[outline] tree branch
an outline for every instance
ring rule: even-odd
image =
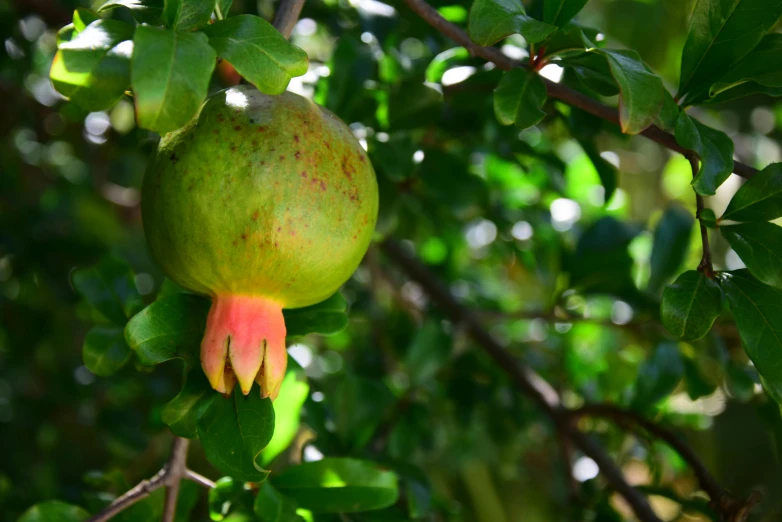
[[[587,416],[609,419],[621,426],[631,429],[638,427],[664,442],[678,453],[681,458],[691,467],[697,478],[701,488],[708,494],[711,500],[710,506],[720,515],[722,522],[741,522],[745,521],[752,508],[759,500],[759,495],[753,493],[746,501],[736,500],[722,487],[706,467],[698,456],[686,443],[671,430],[633,411],[624,409],[610,404],[591,404],[571,411],[570,415],[575,419]]]
[[[304,4],[305,0],[280,0],[273,23],[274,27],[287,39],[290,35],[294,27],[297,22]]]
[[[175,437],[169,459],[162,469],[151,478],[143,481],[116,499],[102,511],[88,519],[87,522],[105,522],[136,503],[148,497],[155,491],[163,487],[167,488],[163,514],[163,522],[173,522],[174,518],[179,487],[182,478],[189,477],[186,467],[187,450],[189,445],[189,439]]]
[[[413,280],[418,283],[453,322],[463,325],[470,336],[506,373],[517,388],[535,402],[550,418],[558,430],[586,455],[596,462],[609,485],[624,498],[641,522],[660,522],[644,496],[626,481],[622,472],[611,459],[599,444],[576,428],[561,405],[559,396],[547,381],[530,368],[520,363],[503,348],[490,333],[481,326],[473,313],[458,302],[441,282],[435,278],[423,264],[404,250],[400,244],[391,240],[386,240],[381,247],[386,256],[392,260]]]
[[[510,58],[495,47],[485,47],[475,44],[464,30],[442,17],[436,9],[431,6],[424,0],[405,0],[406,5],[433,27],[443,34],[468,50],[471,55],[480,57],[493,63],[503,70],[509,70],[515,67],[526,67],[526,65]],[[549,97],[557,99],[609,122],[619,125],[619,116],[617,110],[566,86],[543,78]],[[671,134],[653,125],[639,134],[673,151],[689,156],[691,152],[679,145]],[[733,173],[747,179],[757,174],[757,170],[750,166],[734,160]]]
[[[186,468],[184,478],[192,481],[200,485],[209,489],[212,489],[216,487],[216,483],[200,474],[196,472]]]

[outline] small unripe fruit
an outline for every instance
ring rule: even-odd
[[[218,93],[208,99],[198,116],[186,126],[163,137],[143,183],[142,209],[145,232],[152,254],[166,275],[186,289],[213,297],[201,349],[202,366],[214,389],[230,392],[236,379],[246,395],[256,380],[264,396],[275,397],[283,380],[287,360],[282,309],[309,306],[329,297],[351,276],[368,248],[377,218],[378,200],[376,177],[368,158],[346,125],[339,118],[305,98],[289,92],[276,96],[264,95],[251,86],[237,86]]]

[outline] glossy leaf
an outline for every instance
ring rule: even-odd
[[[183,386],[179,394],[166,404],[161,411],[161,420],[168,425],[172,432],[178,436],[192,439],[197,437],[197,429],[196,425],[201,401],[214,393],[205,375],[199,366],[188,372]]]
[[[215,51],[209,46],[206,36],[201,33],[181,33],[149,26],[139,26],[134,37],[135,48],[131,66],[131,80],[135,97],[137,119],[139,126],[162,134],[179,128],[195,115],[205,98],[216,59]]]
[[[677,386],[684,374],[684,365],[676,343],[662,343],[655,348],[648,360],[643,363],[637,376],[635,394],[632,401],[632,407],[642,409],[655,404],[670,394]]]
[[[782,163],[777,163],[768,166],[742,185],[732,198],[721,219],[746,222],[764,222],[782,217]]]
[[[123,7],[129,9],[134,17],[139,23],[158,24],[161,19],[164,4],[164,0],[107,0],[97,11],[102,12],[119,7]]]
[[[190,31],[198,29],[207,24],[215,8],[216,0],[165,0],[162,15],[163,20],[167,26],[178,31]]]
[[[376,463],[347,458],[327,458],[319,461],[306,463],[286,468],[279,474],[272,477],[272,484],[282,493],[292,498],[299,506],[317,513],[349,513],[380,509],[394,504],[398,497],[397,479],[394,473],[381,469]]]
[[[82,522],[87,520],[91,515],[81,507],[55,500],[51,500],[37,504],[26,511],[17,519],[17,522]]]
[[[136,288],[132,271],[128,265],[121,260],[111,257],[106,257],[93,267],[78,269],[72,273],[71,278],[72,283],[77,292],[81,295],[99,312],[110,321],[118,325],[124,325],[128,319],[141,309],[143,305],[141,297]]]
[[[765,222],[757,222],[721,227],[720,231],[754,277],[761,282],[782,290],[782,228],[774,224]]]
[[[556,26],[561,27],[571,20],[586,4],[588,0],[545,0],[543,10],[543,21]]]
[[[697,219],[707,227],[713,229],[717,228],[717,219],[715,214],[713,210],[709,208],[703,208],[700,212]]]
[[[209,38],[209,43],[215,50],[219,56],[229,61],[242,76],[263,92],[269,94],[279,94],[285,90],[291,78],[306,74],[308,67],[308,58],[303,50],[291,44],[267,21],[259,17],[251,15],[239,15],[215,23],[205,28],[204,32]]]
[[[651,270],[648,286],[649,291],[656,294],[670,278],[677,274],[687,254],[694,221],[693,215],[684,208],[675,205],[667,208],[654,231],[654,239],[652,253],[650,262]]]
[[[760,374],[765,389],[778,403],[782,404],[782,365],[779,358],[782,353],[782,324],[779,320],[782,309],[782,292],[759,282],[751,276],[748,270],[738,270],[727,275],[722,283],[729,304],[737,325],[744,349]]]
[[[130,40],[133,35],[133,27],[126,23],[114,20],[97,20],[80,31],[74,26],[75,34],[71,36],[69,41],[62,41],[52,63],[50,77],[54,86],[59,92],[84,109],[92,111],[104,110],[114,105],[123,94],[130,84],[130,62],[133,46]]]
[[[689,25],[689,30],[682,56],[682,62],[678,97],[683,98],[687,93],[688,101],[699,96],[718,80],[754,48],[782,15],[782,0],[698,0]]]
[[[93,22],[100,19],[97,15],[88,9],[82,8],[78,8],[74,11],[73,18],[73,24],[74,28],[77,32],[81,32],[88,26]]]
[[[275,421],[274,411],[271,400],[261,398],[259,389],[256,385],[247,396],[243,395],[237,385],[232,396],[227,398],[215,393],[210,400],[203,402],[197,422],[197,433],[209,462],[223,473],[242,481],[253,482],[263,481],[270,472],[261,467],[260,454],[272,438]]]
[[[188,364],[195,365],[199,359],[200,344],[205,328],[207,315],[211,304],[208,299],[190,294],[175,294],[156,301],[132,318],[125,327],[125,338],[128,344],[136,353],[141,363],[149,365],[157,364],[173,358],[183,358]]]
[[[605,96],[613,96],[619,94],[620,90],[618,85],[612,74],[608,61],[602,56],[593,52],[583,52],[568,56],[561,59],[560,63],[575,73],[582,86],[595,93]],[[582,37],[581,48],[585,45],[583,39],[583,33],[579,33]],[[582,88],[577,90],[585,90]]]
[[[296,514],[296,506],[293,500],[282,494],[274,488],[270,481],[266,481],[260,487],[254,503],[254,511],[260,522],[302,522],[303,519]]]
[[[86,335],[82,351],[82,355],[85,366],[93,373],[99,376],[108,376],[113,374],[123,367],[129,360],[132,354],[125,341],[122,327],[111,327],[95,326]]]
[[[682,112],[677,120],[675,128],[675,138],[680,145],[697,153],[701,159],[700,169],[692,184],[697,193],[703,195],[714,195],[717,189],[731,174],[733,167],[733,157],[734,145],[732,140],[724,133],[703,124]]]
[[[348,323],[347,302],[341,294],[337,292],[329,298],[317,304],[302,308],[283,310],[287,333],[287,337],[293,337],[316,333],[324,335],[330,335],[338,333],[346,328]]]
[[[663,104],[660,112],[655,121],[655,125],[673,134],[680,112],[680,108],[671,95],[666,89],[663,96]]]
[[[699,271],[690,270],[679,276],[674,283],[668,286],[663,293],[661,309],[661,316],[663,324],[673,335],[688,340],[696,340],[706,335],[722,310],[722,295],[718,284]]]
[[[768,87],[782,87],[782,34],[774,33],[765,36],[755,48],[733,67],[728,70],[726,75],[721,78],[719,82],[712,87],[710,94],[713,95],[749,81]]]
[[[514,124],[521,129],[525,129],[539,123],[546,115],[542,108],[546,101],[547,97],[545,84],[538,74],[527,69],[517,68],[504,72],[502,79],[494,92],[494,111],[499,122],[504,125],[510,125]]]
[[[620,125],[623,132],[629,134],[638,134],[654,122],[663,107],[665,89],[660,78],[648,70],[635,51],[627,50],[609,50],[593,47],[589,50],[606,58],[613,77],[619,87],[620,93],[619,105]]]
[[[275,415],[275,429],[271,440],[263,450],[260,459],[261,465],[265,466],[269,464],[293,442],[299,430],[301,410],[309,394],[310,388],[304,371],[291,360],[278,396],[273,403]]]
[[[479,45],[489,46],[513,34],[521,34],[530,43],[536,43],[541,41],[557,30],[556,26],[541,22],[527,15],[521,0],[475,0],[471,8],[468,21],[468,32],[472,40]]]

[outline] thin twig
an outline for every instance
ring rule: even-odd
[[[485,47],[475,44],[466,32],[441,16],[439,12],[424,0],[405,0],[406,5],[433,27],[446,36],[465,48],[471,55],[480,57],[493,63],[503,70],[509,70],[515,67],[527,67],[526,65],[507,56],[499,49],[494,47]],[[566,86],[543,78],[549,97],[558,99],[569,105],[580,109],[600,118],[615,124],[619,124],[619,115],[617,110]],[[639,134],[673,151],[687,155],[691,153],[678,144],[673,135],[653,125]],[[737,175],[749,179],[758,172],[755,168],[734,160],[733,172]]]
[[[381,246],[383,252],[401,268],[409,277],[420,285],[430,297],[453,322],[463,325],[470,336],[498,365],[507,374],[518,389],[532,399],[550,418],[556,427],[580,450],[597,463],[601,472],[611,487],[624,498],[641,522],[660,522],[645,497],[625,480],[622,472],[599,444],[576,428],[562,407],[557,393],[548,382],[530,368],[520,363],[502,347],[490,333],[482,327],[474,314],[458,302],[444,285],[416,258],[404,250],[400,243],[387,239]]]
[[[216,487],[216,483],[200,474],[196,472],[186,468],[184,478],[185,478],[194,482],[200,485],[209,489],[212,489]]]
[[[696,193],[696,214],[699,224],[702,243],[702,258],[697,269],[711,279],[715,276],[712,262],[712,258],[709,240],[708,231],[702,216],[705,206],[703,197]],[[700,167],[699,164],[699,158],[694,154],[686,154],[691,166],[693,179],[698,175]]]
[[[164,509],[163,522],[172,522],[174,519],[176,503],[176,493],[171,493],[173,488],[177,493],[179,484],[187,471],[185,467],[187,450],[189,443],[187,439],[176,437],[173,442],[171,454],[169,460],[163,468],[150,479],[142,481],[134,487],[116,499],[102,511],[88,519],[87,522],[105,522],[136,503],[146,498],[159,488],[168,487]]]
[[[664,442],[679,454],[679,455],[692,469],[701,487],[709,496],[711,500],[710,506],[717,511],[723,521],[728,522],[741,522],[745,520],[752,508],[759,500],[759,495],[753,494],[745,501],[735,499],[723,488],[694,451],[687,443],[668,428],[645,417],[633,411],[609,404],[590,404],[571,411],[570,415],[575,419],[587,416],[609,419],[623,427],[630,428],[639,427],[649,434]]]
[[[305,0],[280,0],[280,3],[275,14],[273,25],[285,38],[289,38],[292,31],[297,22],[304,4]]]

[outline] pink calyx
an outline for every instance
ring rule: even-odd
[[[285,341],[286,331],[281,304],[269,300],[263,297],[223,294],[214,297],[207,319],[206,329],[201,345],[201,357],[202,367],[212,387],[222,393],[231,393],[237,380],[243,393],[247,396],[254,382],[259,382],[262,397],[276,398],[285,375],[287,356]]]

